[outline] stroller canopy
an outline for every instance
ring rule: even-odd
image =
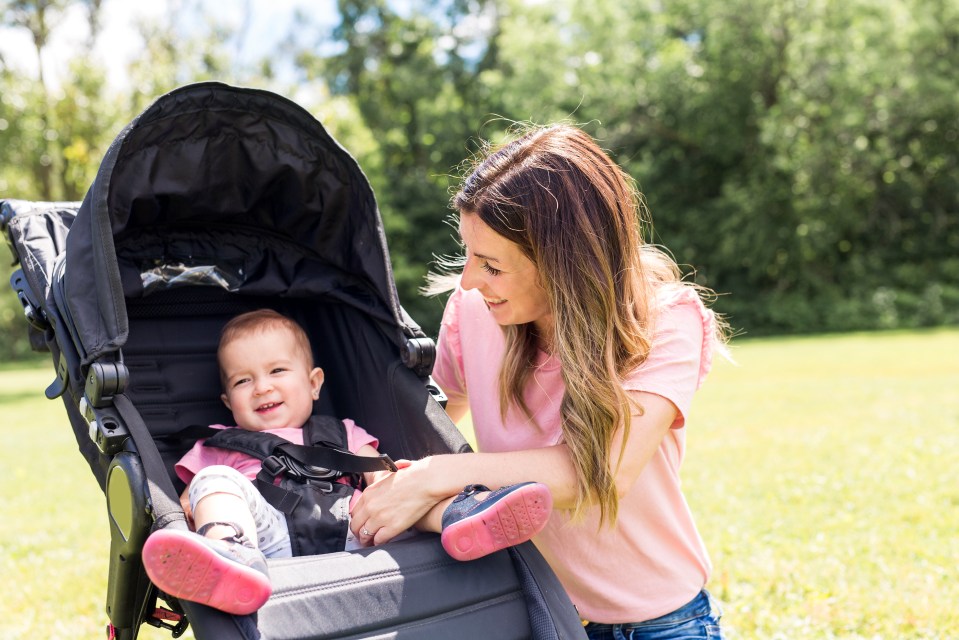
[[[370,185],[356,162],[307,111],[278,94],[203,82],[165,94],[124,129],[110,147],[72,225],[67,241],[64,293],[84,365],[121,347],[127,339],[128,325],[124,297],[141,297],[160,287],[202,283],[248,294],[330,298],[361,309],[393,330],[387,332],[399,342],[406,335],[423,335],[399,306],[382,224]]]

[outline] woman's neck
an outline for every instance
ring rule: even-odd
[[[556,349],[555,330],[552,316],[540,319],[533,322],[532,332],[536,339],[538,349],[550,355],[554,354]]]

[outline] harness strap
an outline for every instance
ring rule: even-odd
[[[256,478],[255,483],[257,489],[266,500],[275,508],[279,511],[288,516],[292,514],[301,500],[301,495],[295,492],[287,490],[273,484],[270,477],[261,471]]]
[[[290,471],[290,475],[333,477],[346,474],[350,475],[383,470],[397,471],[396,466],[388,455],[382,454],[375,457],[358,455],[336,447],[336,441],[346,443],[342,422],[329,416],[314,416],[305,428],[307,436],[314,441],[307,445],[297,445],[274,434],[233,429],[213,429],[209,427],[189,427],[181,432],[197,438],[206,438],[205,445],[241,452],[265,462],[271,457],[288,459],[285,469],[277,467],[272,475],[276,476],[280,471]]]
[[[134,442],[147,478],[146,488],[149,495],[154,518],[153,530],[161,529],[173,522],[179,521],[185,523],[185,518],[178,497],[158,449],[144,421],[129,399],[123,394],[116,394],[113,398],[114,406],[120,414]]]
[[[340,471],[346,473],[362,473],[382,470],[397,471],[396,466],[388,455],[382,454],[376,457],[364,456],[322,445],[308,446],[298,445],[286,441],[274,448],[296,461],[308,466]]]

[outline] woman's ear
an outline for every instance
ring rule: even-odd
[[[325,378],[325,374],[321,368],[317,367],[310,372],[309,377],[311,385],[313,401],[318,400],[321,388]]]

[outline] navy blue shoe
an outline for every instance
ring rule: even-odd
[[[472,560],[526,541],[543,529],[549,518],[552,508],[552,496],[547,487],[541,483],[528,482],[508,486],[492,491],[482,500],[476,499],[476,493],[491,491],[483,485],[468,485],[443,513],[441,540],[444,548],[450,556],[461,561]]]

